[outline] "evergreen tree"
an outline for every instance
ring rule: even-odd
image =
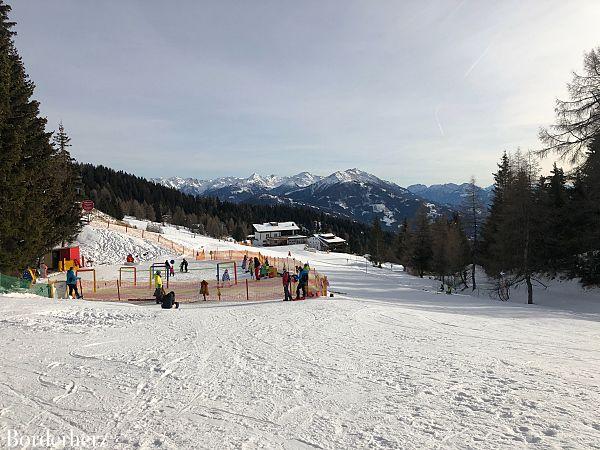
[[[484,213],[484,206],[480,196],[478,188],[474,177],[471,177],[467,190],[467,194],[461,206],[462,212],[465,219],[465,224],[466,232],[470,242],[471,266],[471,276],[472,290],[476,290],[476,265],[479,264],[481,227],[482,229],[481,218]]]
[[[410,265],[418,274],[422,278],[425,272],[429,270],[431,266],[432,252],[432,247],[430,227],[427,209],[423,204],[417,212],[413,226],[409,248],[410,258]]]
[[[431,269],[441,280],[443,285],[445,282],[445,277],[450,274],[450,262],[448,244],[448,234],[449,229],[447,221],[445,218],[440,217],[431,224]]]
[[[537,193],[537,200],[539,216],[541,242],[540,253],[544,263],[544,271],[553,276],[562,271],[566,270],[573,264],[572,257],[576,252],[572,242],[572,228],[567,224],[571,220],[568,215],[568,209],[569,193],[566,186],[566,177],[563,170],[554,163],[550,177],[541,177],[539,184],[539,189]]]
[[[4,188],[0,192],[0,270],[10,272],[21,271],[25,266],[36,264],[38,259],[56,244],[70,240],[77,232],[79,221],[80,209],[75,202],[76,194],[75,187],[77,180],[65,145],[57,150],[50,141],[51,133],[45,132],[46,120],[39,115],[39,103],[31,99],[34,92],[34,85],[27,75],[22,61],[14,45],[14,23],[9,20],[10,6],[0,0],[0,182]]]
[[[480,256],[485,269],[488,275],[496,277],[502,269],[496,263],[492,254],[492,250],[495,245],[498,234],[498,225],[500,221],[505,204],[506,193],[512,180],[512,176],[510,158],[505,150],[498,165],[498,171],[493,174],[494,178],[494,183],[492,191],[492,200],[488,215],[482,231],[482,242],[480,242]]]
[[[587,149],[585,162],[578,168],[574,188],[574,194],[570,211],[571,220],[577,227],[573,235],[574,241],[575,260],[572,274],[581,278],[583,285],[600,284],[600,134],[597,138],[593,139]]]
[[[472,249],[468,239],[464,231],[459,215],[455,214],[452,220],[448,225],[447,236],[447,245],[449,272],[454,275],[458,275],[465,287],[468,287],[467,282],[466,267],[472,260]]]
[[[533,292],[532,279],[535,273],[543,269],[540,233],[540,218],[536,195],[536,179],[537,167],[530,154],[523,156],[518,151],[511,163],[510,171],[511,175],[509,184],[504,186],[502,203],[499,214],[495,219],[494,227],[495,233],[488,248],[488,254],[483,268],[492,276],[498,279],[505,272],[508,285],[517,285],[525,281],[528,294],[528,303],[533,303]]]
[[[369,250],[371,257],[371,262],[375,265],[380,265],[383,261],[384,250],[383,237],[383,233],[381,227],[380,220],[377,218],[375,218],[372,225],[369,243]]]
[[[397,235],[395,246],[395,256],[398,262],[406,268],[409,253],[410,233],[408,221],[405,217]]]

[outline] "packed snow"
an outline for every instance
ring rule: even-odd
[[[266,253],[281,256],[289,251],[329,276],[334,297],[296,302],[216,303],[186,305],[178,310],[162,310],[153,306],[44,299],[33,296],[0,296],[0,339],[5,343],[0,366],[0,447],[7,447],[7,436],[63,436],[71,434],[102,439],[106,448],[477,448],[600,448],[600,297],[596,291],[578,292],[572,283],[554,283],[547,289],[535,287],[539,305],[503,303],[484,297],[439,294],[435,280],[411,277],[396,267],[375,269],[362,258],[334,253],[309,252],[298,246],[264,249]],[[196,236],[167,226],[166,235],[199,248],[233,247],[237,244]]]
[[[131,253],[137,261],[150,261],[168,252],[166,248],[154,242],[140,238],[131,236],[111,229],[106,229],[89,226],[85,226],[79,234],[77,238],[81,252],[85,258],[94,262],[94,264],[110,264],[123,263],[127,255]]]

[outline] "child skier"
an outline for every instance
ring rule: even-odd
[[[302,299],[306,298],[307,287],[308,283],[308,268],[307,270],[308,265],[305,265],[300,272],[298,276],[298,285],[296,291],[296,300],[300,300],[300,291],[302,291]]]
[[[291,277],[287,269],[284,269],[284,271],[282,277],[282,281],[284,292],[284,301],[291,301],[293,300],[292,296],[290,292],[291,282]]]
[[[177,310],[179,307],[179,302],[175,302],[175,293],[172,291],[162,297],[161,304],[161,308],[164,309],[171,309],[174,305]]]
[[[73,291],[75,294],[77,299],[81,299],[82,297],[78,291],[77,283],[80,278],[76,276],[76,275],[74,270],[72,266],[67,272],[66,279],[66,283],[68,287],[68,292],[69,298],[73,298]]]
[[[206,280],[202,280],[200,287],[200,294],[204,296],[203,297],[204,301],[206,301],[209,294],[208,287],[208,283]]]
[[[222,281],[224,285],[227,281],[227,283],[230,284],[230,276],[228,270],[229,269],[225,269],[222,276]]]
[[[260,273],[259,275],[260,267],[260,262],[258,258],[259,257],[254,257],[254,272],[256,280],[260,280]]]
[[[160,271],[156,271],[154,279],[155,288],[154,295],[157,304],[161,303],[162,299],[165,294],[163,287],[163,284]]]

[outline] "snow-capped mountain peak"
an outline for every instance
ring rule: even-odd
[[[371,174],[360,170],[356,168],[352,168],[344,171],[337,171],[327,177],[323,178],[318,184],[322,187],[330,186],[339,183],[348,183],[352,182],[359,183],[365,183],[384,184],[386,182]]]
[[[249,202],[269,204],[285,204],[317,208],[328,213],[349,217],[358,221],[370,223],[377,217],[389,228],[395,229],[405,217],[412,218],[419,207],[426,203],[432,213],[444,213],[448,210],[428,202],[424,202],[423,196],[412,192],[391,182],[383,180],[369,173],[356,168],[333,172],[325,177],[304,171],[292,176],[283,176],[271,175],[265,176],[255,173],[246,178],[228,177],[206,180],[176,177],[153,180],[164,185],[178,189],[186,193],[195,195],[217,197],[223,200],[235,202]]]

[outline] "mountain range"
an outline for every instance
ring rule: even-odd
[[[222,200],[238,203],[243,202],[263,204],[275,204],[280,203],[315,208],[336,215],[349,218],[366,223],[371,223],[375,218],[379,218],[385,228],[395,231],[405,218],[411,219],[422,204],[427,206],[430,216],[447,215],[457,208],[466,194],[467,183],[461,185],[451,184],[426,186],[422,185],[413,185],[405,188],[391,182],[383,180],[369,173],[354,168],[335,172],[328,176],[322,176],[304,172],[291,176],[262,176],[255,173],[246,178],[234,177],[225,177],[208,180],[175,177],[152,179],[155,183],[174,188],[186,193],[198,196],[217,197]],[[487,202],[489,190],[478,188],[483,201]]]

